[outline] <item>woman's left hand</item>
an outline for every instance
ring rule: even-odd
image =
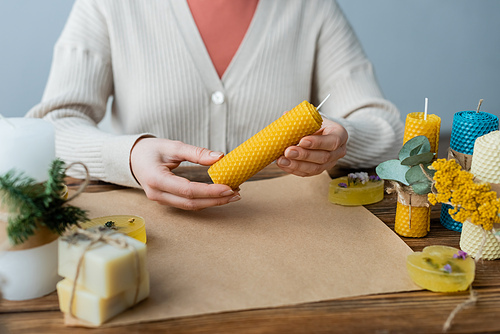
[[[297,146],[291,146],[286,149],[283,156],[277,159],[277,165],[285,172],[299,176],[311,176],[319,174],[334,167],[339,159],[345,156],[348,134],[345,128],[341,125],[330,120],[324,119],[321,129],[312,135],[302,138]]]

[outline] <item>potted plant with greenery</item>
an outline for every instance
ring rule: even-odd
[[[37,183],[33,178],[12,170],[0,177],[0,235],[3,251],[0,255],[0,274],[3,278],[2,294],[5,299],[18,300],[35,298],[54,291],[59,278],[57,274],[57,238],[66,228],[88,219],[85,211],[77,207],[69,205],[64,195],[66,171],[63,160],[55,159],[48,172],[48,180],[42,183]]]

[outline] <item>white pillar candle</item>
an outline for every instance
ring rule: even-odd
[[[23,172],[27,175],[33,178],[38,182],[43,182],[47,180],[48,176],[48,171],[52,162],[55,158],[55,132],[52,124],[42,119],[28,118],[0,118],[0,175],[3,175],[12,169]]]

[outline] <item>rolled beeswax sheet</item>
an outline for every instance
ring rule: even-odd
[[[134,214],[145,218],[148,237],[147,249],[150,278],[150,296],[135,307],[110,320],[105,326],[119,325],[179,317],[238,310],[273,307],[360,295],[415,290],[420,290],[410,279],[405,266],[407,256],[412,250],[381,221],[363,207],[342,207],[328,202],[329,175],[325,173],[314,177],[302,178],[290,175],[268,180],[247,182],[241,186],[242,200],[228,205],[192,212],[162,206],[146,198],[142,191],[131,189],[100,193],[83,193],[71,203],[88,210],[91,217],[120,214]]]
[[[494,131],[477,138],[475,145],[471,168],[471,172],[478,178],[485,182],[496,183],[500,183],[500,131]]]
[[[404,135],[403,144],[409,140],[417,136],[423,135],[428,138],[431,146],[431,152],[438,153],[439,141],[440,127],[441,119],[436,115],[432,114],[428,114],[426,119],[424,119],[424,112],[414,112],[407,115],[405,122],[405,130]]]
[[[461,111],[454,114],[450,143],[450,147],[454,150],[461,153],[471,155],[473,154],[474,144],[477,138],[491,132],[499,129],[499,122],[498,117],[486,112],[466,111]]]
[[[301,138],[314,133],[320,129],[322,123],[322,119],[315,107],[305,100],[287,113],[247,140],[209,168],[208,172],[213,182],[219,184],[225,184],[235,189],[244,182],[282,155],[287,147],[298,144]]]

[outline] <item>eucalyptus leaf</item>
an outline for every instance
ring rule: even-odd
[[[405,176],[407,181],[410,185],[414,183],[419,182],[427,181],[431,182],[424,173],[421,168],[420,165],[415,165],[417,166],[412,166],[407,172]],[[421,166],[423,166],[427,174],[432,178],[435,171],[433,170],[429,170],[429,166],[432,164],[424,164]]]
[[[419,165],[410,168],[405,175],[406,179],[414,191],[416,193],[421,195],[429,193],[431,190],[432,181],[426,176]],[[432,178],[436,170],[430,170],[429,167],[432,164],[426,164],[421,166],[423,166],[427,174]]]
[[[423,195],[427,194],[431,192],[431,182],[418,182],[411,185],[411,186],[414,192],[419,195]]]
[[[416,155],[415,155],[408,157],[401,161],[401,165],[414,166],[420,164],[425,164],[430,162],[433,160],[435,153],[431,152],[426,152],[428,153],[423,153]]]
[[[405,177],[406,173],[410,168],[409,166],[401,165],[400,160],[390,160],[383,162],[376,167],[376,173],[381,179],[397,181],[405,185],[409,185]]]
[[[402,161],[407,158],[411,156],[416,155],[423,153],[430,152],[431,148],[429,140],[426,136],[416,136],[405,143],[401,149],[398,156],[400,161]]]

